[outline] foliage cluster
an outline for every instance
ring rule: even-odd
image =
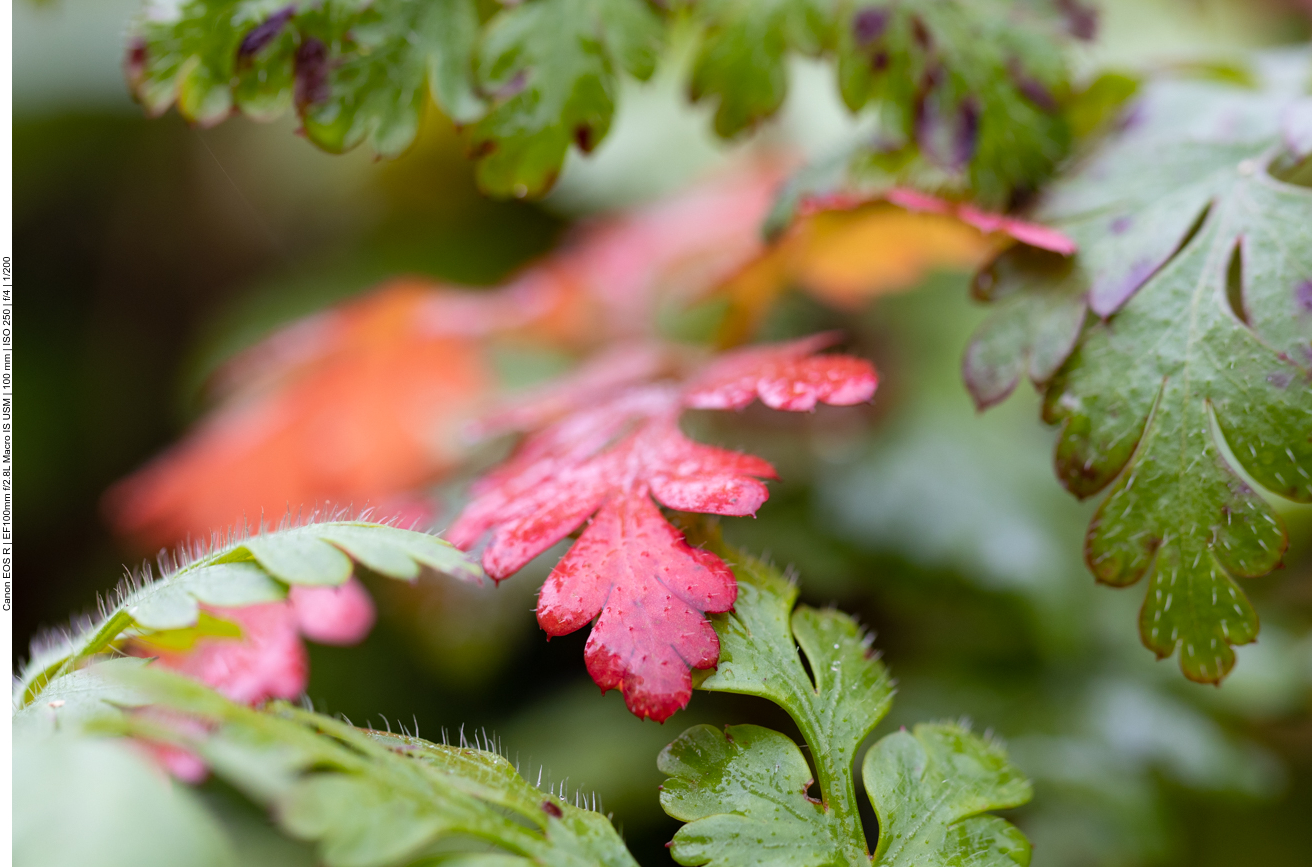
[[[413,583],[428,571],[469,583],[503,579],[561,550],[537,597],[536,620],[551,637],[592,626],[583,656],[595,684],[620,691],[632,715],[662,722],[688,705],[694,690],[752,696],[775,705],[801,737],[750,724],[689,727],[660,753],[661,807],[682,824],[669,849],[680,865],[1028,865],[1031,842],[997,811],[1027,803],[1032,786],[995,739],[943,721],[871,738],[892,705],[893,685],[866,632],[849,614],[799,605],[796,581],[724,542],[708,516],[755,516],[779,473],[765,458],[698,441],[685,429],[694,410],[802,412],[870,403],[878,380],[869,360],[829,351],[840,334],[753,345],[790,281],[805,282],[807,254],[860,225],[936,227],[909,272],[947,261],[981,264],[971,289],[992,311],[967,344],[961,372],[979,410],[1000,403],[1026,378],[1040,391],[1043,420],[1056,427],[1056,477],[1079,499],[1106,492],[1087,529],[1083,557],[1099,582],[1123,587],[1148,578],[1138,632],[1158,659],[1176,654],[1188,680],[1220,684],[1258,633],[1257,612],[1236,581],[1279,568],[1288,542],[1279,502],[1312,503],[1312,56],[1305,47],[1257,55],[1245,71],[1175,70],[1142,81],[1114,74],[1074,88],[1064,40],[1092,38],[1091,13],[1074,0],[712,0],[664,5],[638,0],[527,0],[494,8],[466,0],[188,0],[147,9],[132,33],[126,68],[133,93],[152,115],[175,105],[188,121],[209,126],[237,111],[262,120],[294,109],[307,138],[330,152],[368,143],[381,156],[398,156],[414,142],[429,96],[462,129],[482,186],[494,195],[539,196],[552,185],[571,146],[594,150],[612,126],[623,75],[650,78],[670,39],[692,40],[687,94],[712,106],[714,132],[727,139],[757,127],[784,103],[790,55],[832,58],[843,102],[868,122],[857,143],[793,176],[762,225],[778,177],[600,226],[569,249],[480,295],[405,283],[271,339],[250,354],[235,413],[278,412],[301,399],[312,422],[359,358],[424,360],[444,381],[410,376],[401,390],[428,437],[469,421],[440,466],[404,466],[383,488],[402,497],[468,461],[473,439],[515,434],[509,454],[470,485],[443,538],[384,522],[318,519],[234,536],[130,578],[97,617],[40,641],[15,680],[14,713],[20,787],[31,787],[15,850],[26,863],[237,863],[224,833],[196,794],[159,776],[234,790],[331,867],[635,864],[596,801],[533,782],[489,739],[428,742],[417,731],[381,732],[294,705],[305,673],[253,694],[235,692],[230,674],[281,666],[301,639],[269,643],[245,613],[265,605],[285,619],[306,588],[356,588],[353,573]],[[497,337],[537,330],[584,357],[574,370],[532,392],[493,402],[478,356]],[[47,840],[65,805],[49,781],[88,775],[86,811],[114,827],[104,851],[90,857],[78,840]],[[105,812],[103,789],[125,780],[176,834],[150,840],[141,814]],[[356,635],[327,624],[368,599],[303,596],[306,636]],[[657,337],[653,311],[665,303],[715,320],[685,341]],[[192,480],[167,459],[115,503]],[[812,293],[839,313],[876,294],[859,275],[839,291]],[[232,431],[222,420],[202,432],[201,461]],[[700,278],[677,271],[702,253]]]
[[[141,19],[126,62],[133,91],[149,113],[162,113],[175,103],[185,118],[205,126],[219,122],[235,110],[263,120],[295,108],[307,138],[327,151],[344,151],[366,142],[381,156],[397,156],[412,144],[429,95],[452,120],[466,126],[481,185],[495,195],[538,196],[551,187],[572,144],[586,154],[605,140],[617,108],[621,75],[649,79],[672,33],[698,42],[686,79],[689,97],[713,105],[715,133],[730,139],[777,113],[788,90],[787,58],[792,55],[833,57],[843,99],[850,111],[868,113],[878,129],[857,159],[959,192],[973,188],[986,204],[1001,205],[1044,180],[1069,149],[1070,131],[1062,109],[1070,89],[1061,49],[1063,40],[1092,37],[1091,12],[1078,2],[991,0],[987,3],[806,0],[736,0],[667,4],[636,0],[531,0],[490,10],[470,0],[298,0],[189,0],[163,13],[151,6]]]

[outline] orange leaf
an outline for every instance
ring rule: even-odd
[[[116,528],[145,546],[167,545],[186,536],[205,538],[216,528],[281,518],[287,510],[311,509],[323,503],[380,505],[458,462],[464,454],[460,433],[494,379],[475,338],[429,327],[432,317],[456,325],[457,316],[440,317],[431,287],[407,280],[273,337],[236,363],[261,370],[228,403],[204,420],[185,440],[106,492],[105,507]]]
[[[801,217],[773,248],[769,249],[724,283],[721,290],[731,301],[731,312],[720,332],[721,345],[733,345],[750,337],[783,291],[794,285],[832,306],[850,310],[876,297],[913,288],[935,270],[974,270],[1009,245],[1018,241],[1068,255],[1074,251],[1074,243],[1056,230],[904,189],[892,189],[881,200],[835,195],[809,200],[800,207]]]
[[[417,280],[400,280],[360,299],[310,317],[279,332],[226,365],[215,380],[223,403],[180,443],[107,493],[103,505],[114,528],[144,547],[161,546],[238,523],[245,524],[327,504],[381,507],[384,518],[410,509],[413,489],[439,478],[466,456],[465,428],[495,395],[499,386],[485,354],[489,338],[524,338],[571,350],[642,335],[651,328],[659,296],[674,292],[703,293],[762,250],[758,227],[769,206],[780,171],[770,164],[755,163],[705,183],[686,194],[584,226],[568,245],[522,270],[499,288],[470,292]]]

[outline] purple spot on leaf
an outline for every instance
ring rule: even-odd
[[[929,30],[922,19],[917,15],[913,15],[911,19],[913,35],[916,42],[922,50],[927,52],[931,50],[933,46],[933,39]]]
[[[1301,313],[1312,313],[1312,280],[1304,280],[1295,287],[1294,294],[1295,303]]]
[[[331,94],[327,46],[322,41],[309,36],[298,48],[295,58],[295,103],[301,108],[327,101]]]
[[[942,67],[935,67],[925,74],[915,106],[915,133],[917,143],[927,158],[941,166],[956,171],[964,167],[973,156],[977,145],[980,109],[977,101],[972,97],[965,98],[953,109],[946,110],[936,91],[942,77]]]
[[[1142,101],[1136,103],[1132,106],[1122,115],[1119,126],[1122,131],[1129,131],[1141,125],[1145,119],[1145,111]]]
[[[1059,107],[1055,98],[1049,90],[1039,81],[1026,73],[1019,62],[1013,58],[1009,65],[1009,74],[1019,91],[1032,103],[1046,113],[1055,113]]]
[[[146,42],[138,37],[130,42],[124,63],[126,76],[131,84],[135,86],[143,76],[147,59]]]
[[[970,162],[974,155],[977,146],[980,111],[979,106],[974,97],[969,97],[962,102],[958,112],[959,122],[957,132],[954,153],[956,165],[963,166]]]
[[[861,10],[854,16],[852,24],[853,35],[857,45],[862,48],[867,47],[884,33],[890,17],[890,13],[887,9],[867,8]]]
[[[508,100],[524,90],[527,84],[528,75],[526,70],[519,70],[507,83],[495,91],[495,97],[499,100]]]
[[[1269,373],[1266,378],[1267,382],[1278,388],[1282,389],[1287,388],[1292,381],[1292,374],[1281,371]]]
[[[295,10],[293,6],[288,6],[271,15],[268,19],[247,33],[240,44],[237,53],[237,59],[242,60],[247,59],[257,53],[274,40],[294,14]]]
[[[1127,216],[1121,216],[1114,219],[1110,224],[1109,229],[1114,234],[1122,234],[1132,225],[1133,221],[1131,217]]]
[[[1058,0],[1057,7],[1065,18],[1068,32],[1077,39],[1089,41],[1096,37],[1098,26],[1098,10],[1092,6],[1086,5],[1078,0]]]
[[[1142,259],[1133,263],[1125,273],[1117,279],[1116,275],[1111,275],[1108,279],[1096,280],[1090,291],[1089,303],[1092,310],[1100,317],[1106,319],[1116,312],[1134,292],[1138,290],[1156,270],[1157,263],[1150,260]]]

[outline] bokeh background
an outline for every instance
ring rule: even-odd
[[[900,687],[895,709],[879,731],[927,718],[965,716],[1002,737],[1036,785],[1036,801],[1012,815],[1034,841],[1037,866],[1308,864],[1312,850],[1312,513],[1280,504],[1294,540],[1283,570],[1246,584],[1264,621],[1260,643],[1240,649],[1238,670],[1220,690],[1191,684],[1139,645],[1134,624],[1142,590],[1097,588],[1078,556],[1090,509],[1062,492],[1050,470],[1051,433],[1037,420],[1037,399],[1024,387],[1006,404],[979,416],[959,381],[959,354],[982,313],[967,300],[965,273],[935,273],[915,289],[841,314],[799,294],[786,296],[766,321],[763,336],[786,337],[835,326],[879,366],[883,380],[874,406],[799,417],[762,411],[688,419],[698,437],[756,451],[776,464],[782,477],[758,519],[725,520],[728,537],[798,571],[805,601],[853,610],[871,627]],[[762,144],[817,153],[846,126],[826,70],[799,62],[787,110],[751,144],[716,144],[703,114],[686,108],[668,71],[649,85],[628,87],[615,131],[593,158],[571,162],[558,189],[543,203],[491,202],[477,193],[456,132],[434,115],[415,148],[395,162],[322,154],[294,135],[291,120],[263,126],[237,118],[209,131],[189,128],[174,115],[147,121],[127,97],[119,69],[124,32],[137,0],[58,0],[14,6],[14,218],[19,284],[16,657],[37,630],[92,606],[129,566],[150,555],[114,537],[100,507],[103,491],[179,437],[208,407],[206,381],[222,361],[276,328],[407,272],[469,285],[491,285],[559,242],[574,220],[667,194]],[[702,694],[663,726],[629,717],[618,694],[599,696],[581,663],[586,631],[547,643],[532,616],[535,589],[551,564],[547,558],[498,587],[468,588],[430,577],[414,588],[372,584],[381,622],[360,648],[312,648],[311,699],[358,722],[413,721],[424,735],[492,732],[531,775],[599,795],[643,864],[671,864],[663,846],[677,826],[658,810],[655,753],[691,723],[752,721],[788,730],[788,720],[763,702]],[[1307,39],[1307,14],[1298,3],[1202,0],[1119,0],[1104,4],[1102,39],[1079,62],[1142,69],[1178,59],[1232,57],[1249,47]],[[312,852],[282,840],[234,794],[211,782],[205,796],[227,817],[246,864],[313,864]]]

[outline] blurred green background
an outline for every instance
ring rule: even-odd
[[[1312,848],[1312,513],[1282,507],[1294,538],[1285,569],[1246,584],[1264,620],[1261,642],[1241,649],[1237,671],[1221,690],[1185,683],[1173,662],[1155,663],[1134,634],[1141,591],[1097,588],[1078,557],[1089,510],[1061,491],[1048,466],[1052,440],[1028,391],[979,417],[958,380],[960,349],[982,314],[967,301],[964,275],[938,275],[917,291],[845,317],[793,297],[772,314],[769,337],[840,327],[881,367],[881,390],[873,408],[833,410],[802,417],[758,411],[688,420],[698,437],[758,451],[782,474],[758,520],[725,521],[728,537],[798,571],[805,601],[853,610],[871,627],[899,685],[899,699],[881,731],[920,719],[965,716],[1000,735],[1036,784],[1036,801],[1013,816],[1035,843],[1035,865],[1309,864]],[[478,195],[455,133],[435,117],[415,150],[391,163],[321,154],[292,134],[291,122],[261,126],[237,118],[211,130],[190,129],[174,115],[146,121],[127,97],[119,72],[122,34],[137,0],[65,0],[14,7],[14,217],[18,271],[18,572],[14,654],[22,655],[36,630],[85,609],[145,552],[125,550],[108,533],[97,509],[103,490],[176,438],[205,407],[204,375],[226,356],[279,324],[406,272],[487,285],[553,245],[574,217],[665,193],[742,148],[713,144],[703,115],[683,108],[669,74],[628,91],[616,130],[594,159],[571,162],[558,190],[543,204],[491,202]],[[413,722],[426,737],[492,732],[530,778],[599,794],[643,864],[670,864],[664,845],[677,826],[658,810],[655,753],[691,723],[752,721],[789,731],[788,719],[763,701],[701,694],[663,727],[629,717],[618,694],[600,697],[582,667],[586,631],[547,643],[533,621],[533,596],[551,557],[496,588],[425,582],[415,589],[373,584],[381,623],[361,648],[313,648],[310,695],[319,708],[378,725]],[[1307,37],[1297,3],[1129,0],[1107,4],[1102,42],[1079,62],[1147,67],[1166,59],[1230,56],[1246,47]],[[825,70],[801,63],[787,110],[763,137],[817,151],[845,126]],[[206,793],[252,864],[312,864],[310,852],[280,839],[233,794],[212,783]]]

